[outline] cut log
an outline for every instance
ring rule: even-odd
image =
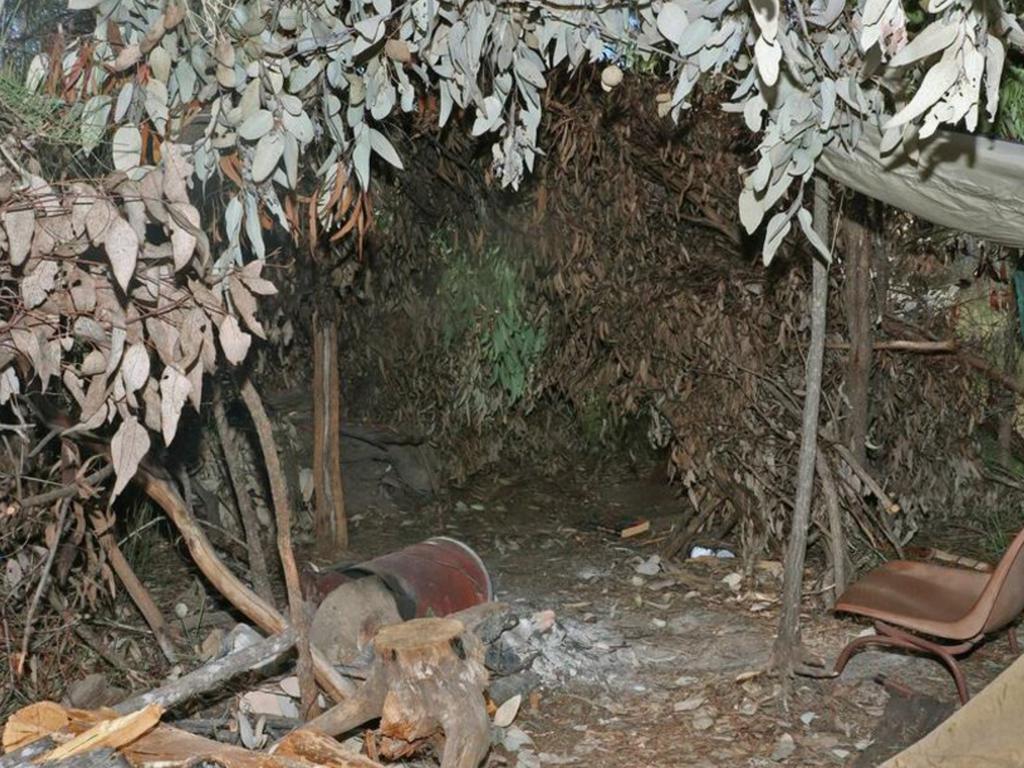
[[[172,682],[153,690],[130,698],[115,707],[116,712],[125,713],[154,703],[169,709],[195,696],[212,690],[227,680],[243,672],[254,669],[283,654],[295,645],[296,632],[291,627],[283,632],[209,663]]]
[[[487,680],[481,643],[459,620],[427,618],[384,627],[374,637],[375,659],[373,669],[358,694],[310,722],[304,729],[336,736],[379,716],[381,733],[386,737],[408,743],[420,742],[444,734],[444,745],[441,752],[441,768],[476,768],[486,755],[490,744],[490,730],[483,693]]]

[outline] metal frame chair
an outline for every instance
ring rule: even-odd
[[[961,703],[967,703],[970,694],[964,674],[956,658],[972,651],[990,634],[1008,627],[1011,651],[1020,653],[1015,633],[1010,625],[1024,610],[1024,533],[1023,529],[1015,538],[992,573],[942,566],[926,562],[892,561],[872,570],[843,593],[833,609],[838,613],[849,613],[873,619],[877,634],[855,638],[845,647],[836,661],[832,675],[839,676],[852,656],[864,647],[878,645],[925,653],[935,657],[944,664],[953,676]]]

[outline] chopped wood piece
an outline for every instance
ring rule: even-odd
[[[649,520],[643,520],[624,527],[619,530],[619,534],[620,538],[625,539],[633,537],[649,531],[651,527],[651,524]]]
[[[158,723],[165,709],[155,703],[133,713],[112,719],[102,721],[69,741],[46,754],[43,760],[48,762],[62,759],[87,752],[100,747],[120,748],[134,741],[151,729]]]
[[[481,641],[456,619],[424,618],[382,628],[373,639],[376,657],[368,679],[357,695],[316,718],[300,730],[310,730],[336,736],[380,715],[380,730],[383,736],[411,744],[444,735],[441,768],[476,768],[486,755],[490,744],[490,727],[483,695],[488,676],[483,664],[484,649]]]
[[[380,764],[366,757],[345,750],[337,740],[317,731],[305,729],[292,732],[279,742],[273,750],[273,754],[284,757],[292,757],[318,765],[333,766],[337,768],[376,768]]]
[[[9,717],[4,727],[2,741],[4,752],[9,753],[67,727],[70,721],[64,707],[53,702],[41,701],[22,708]]]

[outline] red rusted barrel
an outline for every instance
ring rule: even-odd
[[[435,537],[357,565],[339,565],[323,571],[304,573],[306,594],[318,604],[328,594],[343,583],[372,574],[380,578],[395,596],[400,614],[404,620],[429,616],[444,616],[493,599],[492,584],[487,570],[479,556],[463,542],[447,537]]]
[[[373,574],[382,579],[396,595],[400,614],[405,619],[433,616],[444,616],[492,600],[493,594],[490,577],[482,560],[469,546],[453,538],[435,537],[353,567],[348,570]]]

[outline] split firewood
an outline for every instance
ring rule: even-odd
[[[116,749],[131,743],[156,726],[164,711],[158,704],[152,704],[126,715],[104,720],[44,755],[42,761],[55,761],[81,754],[100,748],[107,747]]]
[[[356,695],[313,720],[300,730],[311,730],[334,736],[353,729],[374,718],[380,717],[380,732],[387,737],[409,743],[424,741],[443,733],[444,741],[441,757],[441,768],[476,768],[486,755],[490,742],[489,723],[483,693],[487,680],[482,643],[459,620],[426,618],[381,628],[374,639],[375,660],[366,682]]]

